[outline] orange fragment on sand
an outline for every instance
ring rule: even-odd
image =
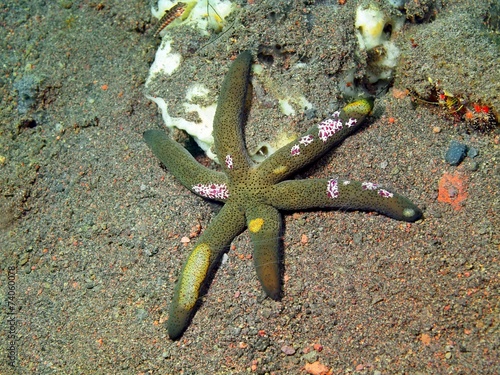
[[[394,88],[393,87],[392,93],[393,97],[397,99],[404,99],[409,94],[409,90],[405,89],[406,90],[401,90]]]
[[[308,239],[307,235],[303,234],[301,236],[301,244],[304,245],[308,243]]]
[[[314,350],[318,352],[321,352],[323,350],[323,346],[320,344],[314,344],[313,347]]]
[[[420,339],[424,345],[429,345],[431,342],[431,336],[427,334],[425,334],[425,333],[421,335]]]
[[[313,363],[308,363],[304,366],[304,370],[309,374],[316,375],[329,375],[332,373],[328,367],[322,364],[318,361],[317,361]]]
[[[444,173],[440,180],[438,184],[438,201],[451,204],[455,210],[460,210],[462,206],[461,204],[467,197],[467,193],[466,189],[467,183],[467,177],[457,172],[452,173],[454,174]]]

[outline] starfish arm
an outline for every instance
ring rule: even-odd
[[[301,168],[314,161],[334,146],[338,144],[360,127],[361,123],[372,108],[372,104],[368,101],[363,99],[347,105],[343,109],[340,113],[335,113],[333,118],[324,121],[317,125],[313,126],[298,139],[281,148],[259,165],[258,170],[260,177],[272,184],[283,180]]]
[[[254,264],[258,278],[264,290],[269,297],[275,300],[279,299],[281,292],[280,253],[281,214],[276,209],[270,206],[261,204],[254,206],[247,210],[246,215],[247,224],[254,247],[254,251],[253,256],[254,260]]]
[[[251,62],[252,58],[250,52],[246,51],[240,54],[232,64],[223,82],[220,92],[214,120],[213,133],[215,145],[215,151],[225,173],[227,173],[230,179],[237,178],[242,178],[249,169],[251,164],[243,139],[243,124],[246,118],[246,112],[249,96],[251,93],[248,88],[249,84]]]
[[[191,154],[178,143],[173,140],[164,132],[160,130],[147,130],[143,135],[148,146],[173,175],[187,188],[194,193],[204,197],[224,202],[229,195],[228,186],[228,179],[224,173],[211,170],[198,163]]]
[[[180,277],[176,285],[173,298],[170,306],[168,324],[168,334],[173,339],[180,337],[185,329],[188,325],[195,310],[201,289],[210,271],[220,258],[224,250],[236,236],[244,230],[245,226],[245,217],[243,212],[236,206],[230,204],[226,204],[200,237],[192,251],[185,262],[181,271]]]
[[[302,180],[285,181],[276,185],[271,189],[268,199],[273,202],[273,206],[278,209],[293,210],[316,208],[330,208],[375,211],[401,221],[413,222],[421,218],[422,212],[418,207],[405,197],[382,188],[376,184],[368,182],[361,182],[333,179],[308,179]]]

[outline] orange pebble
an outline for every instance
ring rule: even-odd
[[[453,174],[448,173],[444,173],[439,181],[438,186],[438,201],[444,203],[450,203],[455,210],[460,210],[462,206],[461,204],[467,197],[467,193],[466,189],[467,183],[467,177],[458,172],[454,172]]]
[[[304,369],[308,374],[317,375],[326,375],[331,374],[331,372],[329,368],[323,364],[318,361],[311,363],[306,363],[305,367],[304,365]]]
[[[303,234],[301,236],[301,244],[304,245],[308,243],[308,239],[307,235]]]
[[[314,344],[313,347],[315,351],[320,352],[323,350],[323,346],[320,344]]]
[[[425,334],[422,334],[420,338],[421,342],[425,345],[429,345],[431,342],[431,336],[427,334],[423,333]]]

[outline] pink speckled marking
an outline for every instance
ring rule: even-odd
[[[362,189],[365,190],[376,190],[378,187],[378,185],[374,183],[370,182],[363,182],[362,185]]]
[[[312,135],[308,135],[301,137],[301,139],[299,140],[299,144],[306,146],[307,146],[313,142],[314,138]]]
[[[340,111],[336,111],[332,114],[332,118],[333,117],[338,119],[340,115]]]
[[[350,118],[347,123],[346,125],[349,127],[350,127],[354,126],[357,122],[357,120],[353,118]]]
[[[296,156],[300,154],[300,146],[297,144],[293,145],[290,152],[292,156]]]
[[[229,169],[233,169],[233,160],[231,156],[231,155],[228,154],[225,158],[225,163],[227,168]]]
[[[226,184],[198,184],[193,186],[192,190],[202,196],[213,199],[227,199],[229,196],[229,191]]]
[[[394,194],[384,189],[379,189],[378,192],[379,195],[385,198],[392,198]]]
[[[337,179],[331,179],[328,181],[327,192],[327,196],[330,198],[336,198],[339,196],[339,192],[338,183]]]
[[[343,125],[340,119],[339,120],[327,119],[319,124],[318,127],[319,130],[318,135],[320,139],[324,142],[326,142],[329,138],[342,129]]]

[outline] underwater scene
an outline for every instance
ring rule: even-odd
[[[0,185],[0,374],[7,374],[269,374],[370,374],[497,374],[499,370],[500,294],[500,5],[498,0],[237,0],[26,1],[4,0],[0,5],[1,38]]]

